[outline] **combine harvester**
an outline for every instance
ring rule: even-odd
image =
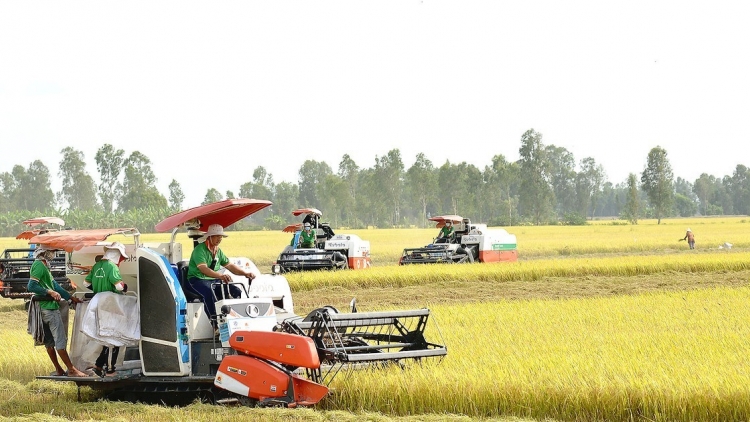
[[[30,270],[34,260],[33,254],[34,244],[27,248],[12,248],[4,250],[0,259],[0,296],[7,298],[28,300],[32,295],[26,289],[29,279]],[[16,239],[28,240],[41,233],[56,232],[64,226],[64,221],[57,217],[37,217],[21,222],[29,228],[18,235]],[[75,291],[75,285],[72,285],[66,276],[66,257],[65,253],[60,253],[50,262],[51,272],[56,281],[65,289],[70,292]]]
[[[108,398],[174,401],[177,397],[202,398],[218,403],[234,402],[246,405],[295,407],[314,405],[327,395],[329,383],[341,369],[376,362],[397,362],[447,355],[447,347],[426,341],[424,334],[429,314],[429,309],[358,313],[352,301],[352,313],[340,313],[331,306],[317,309],[303,317],[296,315],[288,282],[275,265],[273,274],[261,274],[248,258],[229,258],[232,262],[253,272],[256,277],[249,285],[245,277],[234,278],[234,283],[244,292],[240,298],[216,297],[218,333],[214,331],[201,299],[190,287],[186,279],[188,260],[183,259],[182,245],[175,240],[180,228],[187,229],[188,236],[196,243],[210,224],[220,224],[226,227],[270,205],[270,201],[247,199],[230,199],[190,209],[173,215],[156,225],[158,232],[172,231],[169,243],[141,243],[138,231],[132,228],[70,231],[37,235],[31,239],[35,243],[71,252],[77,268],[89,268],[103,252],[104,241],[113,234],[133,237],[125,247],[130,259],[119,264],[123,280],[129,287],[125,295],[109,295],[120,300],[137,302],[134,313],[125,317],[140,324],[139,339],[120,352],[116,377],[90,377],[42,376],[37,378],[75,382],[79,388],[87,386],[104,392]],[[70,351],[74,365],[80,369],[88,367],[102,346],[82,334],[92,293],[80,288],[74,294],[85,301],[76,307]],[[84,271],[71,277],[86,277]]]
[[[434,239],[432,243],[420,248],[405,248],[398,264],[400,265],[431,263],[462,263],[485,262],[512,262],[518,260],[516,236],[508,233],[505,229],[490,229],[484,224],[472,224],[469,220],[457,215],[445,215],[428,218],[429,220],[437,222],[436,228],[444,227],[446,221],[451,221],[455,229],[452,235],[447,238]]]
[[[281,268],[281,272],[327,269],[365,269],[371,267],[370,248],[370,243],[353,234],[335,234],[329,224],[320,222],[321,212],[314,208],[296,209],[291,213],[295,216],[305,215],[302,223],[292,224],[283,229],[283,232],[293,233],[293,240],[282,252],[276,262]],[[316,243],[314,248],[303,248],[299,247],[301,231],[304,223],[310,223],[316,234]]]

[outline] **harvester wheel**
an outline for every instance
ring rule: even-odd
[[[317,308],[310,312],[303,320],[303,321],[308,322],[312,321],[313,316],[318,314],[319,313],[326,312],[336,314],[340,313],[339,312],[336,308],[330,305],[326,305],[326,306],[319,308]]]
[[[258,401],[249,397],[241,395],[237,395],[238,403],[243,406],[248,407],[257,407],[258,405]]]
[[[454,260],[454,263],[467,263],[465,262],[473,263],[474,261],[473,256],[470,252],[465,249],[461,247],[459,247],[456,251],[454,255],[458,257],[458,259]]]

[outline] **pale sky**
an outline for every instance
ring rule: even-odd
[[[264,166],[277,182],[297,182],[297,170],[306,159],[326,161],[335,172],[343,155],[348,153],[361,168],[373,167],[376,158],[398,147],[407,169],[421,151],[435,164],[468,162],[483,169],[497,153],[516,161],[522,133],[531,128],[543,134],[543,142],[566,148],[579,160],[591,156],[606,169],[610,182],[622,183],[630,172],[641,174],[651,147],[665,147],[676,177],[693,181],[703,172],[718,176],[731,175],[737,164],[749,165],[750,124],[750,3],[741,1],[700,2],[684,1],[318,1],[240,1],[210,2],[95,1],[57,2],[1,1],[0,10],[0,173],[40,158],[49,168],[59,189],[58,165],[63,147],[71,146],[84,152],[90,174],[99,182],[93,155],[106,142],[129,153],[138,150],[151,158],[161,192],[167,197],[169,181],[176,178],[186,195],[185,208],[198,205],[209,188],[237,193],[258,165]]]

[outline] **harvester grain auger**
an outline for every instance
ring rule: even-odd
[[[304,318],[294,318],[283,321],[280,326],[281,331],[305,336],[312,339],[320,357],[321,367],[307,370],[308,377],[314,381],[329,384],[341,368],[355,368],[374,363],[399,363],[404,360],[446,356],[448,350],[444,345],[428,342],[424,334],[430,311],[426,309],[354,313],[338,313],[336,309],[331,307],[325,307],[314,310]]]

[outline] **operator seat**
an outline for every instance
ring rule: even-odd
[[[188,302],[203,302],[203,297],[194,290],[190,285],[188,278],[189,261],[185,260],[177,262],[177,273],[180,284]]]

